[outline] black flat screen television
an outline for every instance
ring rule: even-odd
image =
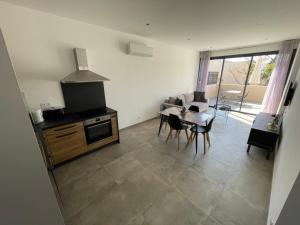
[[[90,82],[88,83],[61,83],[62,90],[66,108],[66,113],[78,113],[97,110],[104,110],[106,107],[105,95],[103,82]]]
[[[290,105],[294,95],[295,89],[295,87],[293,83],[291,82],[288,90],[284,104],[284,106],[288,106]]]

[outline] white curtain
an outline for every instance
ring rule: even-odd
[[[276,60],[276,65],[271,77],[265,94],[262,105],[262,111],[264,112],[276,114],[283,92],[287,78],[288,74],[288,70],[290,63],[293,51],[293,50],[297,45],[299,42],[299,40],[291,40],[287,41],[284,41],[281,46],[279,53]]]
[[[197,82],[196,91],[203,92],[207,91],[206,90],[208,75],[208,70],[210,58],[210,52],[208,51],[203,51],[205,52],[200,52],[200,57],[199,66],[198,77]]]

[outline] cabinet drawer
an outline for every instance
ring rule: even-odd
[[[47,144],[47,148],[53,164],[56,164],[72,158],[81,154],[85,152],[86,148],[86,144],[84,132],[76,132],[76,133],[69,135],[57,138],[58,140]]]
[[[69,140],[70,139],[74,139],[75,135],[77,138],[82,136],[83,135],[85,139],[84,132],[84,128],[82,127],[77,127],[76,129],[74,128],[67,130],[65,130],[62,132],[57,133],[53,134],[47,134],[45,138],[47,145],[52,144],[64,142]]]
[[[48,157],[50,157],[50,161],[51,161],[53,165],[55,165],[59,163],[61,163],[65,161],[73,158],[80,155],[84,152],[82,149],[83,148],[78,148],[74,149],[70,150],[72,151],[67,151],[67,150],[55,153],[56,154],[52,154]]]
[[[45,130],[44,133],[44,134],[47,138],[48,135],[63,135],[79,129],[84,127],[82,122],[77,122],[79,123],[74,123],[60,126]]]
[[[73,131],[73,132],[66,135],[57,136],[55,135],[48,136],[46,140],[47,144],[48,150],[52,153],[59,151],[61,151],[64,149],[72,148],[76,148],[77,146],[86,145],[86,142],[84,133],[80,131]]]
[[[44,132],[45,140],[49,157],[51,161],[54,165],[62,162],[77,156],[85,152],[86,150],[86,142],[83,124],[82,122],[78,122],[80,123],[75,123],[61,126],[49,129]]]

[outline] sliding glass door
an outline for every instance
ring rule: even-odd
[[[269,55],[254,56],[253,58],[251,67],[244,95],[243,102],[241,107],[241,111],[252,114],[256,114],[260,111],[263,99],[270,79],[272,73],[275,66],[276,54],[267,54]]]
[[[218,92],[220,84],[220,80],[223,68],[223,59],[217,59],[213,60],[210,60],[208,71],[209,71],[208,79],[207,84],[206,94],[206,98],[208,98],[210,107],[211,106],[215,106],[217,104],[218,98]]]
[[[219,89],[219,96],[218,100],[220,104],[225,104],[230,106],[232,110],[236,111],[240,111],[242,103],[245,86],[247,79],[248,74],[251,63],[251,57],[237,57],[235,58],[231,58],[225,59],[223,72]]]
[[[271,53],[259,54],[252,54],[241,56],[231,56],[211,59],[209,67],[209,73],[207,91],[207,95],[211,106],[223,104],[231,107],[231,110],[236,111],[254,114],[260,113],[261,106],[269,80],[274,69],[277,52],[269,52]]]

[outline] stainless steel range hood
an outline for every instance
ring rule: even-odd
[[[81,48],[74,48],[74,52],[76,63],[76,68],[77,70],[73,72],[61,80],[61,83],[77,83],[94,82],[98,82],[109,81],[109,79],[93,72],[88,69],[88,65],[86,53],[86,50]]]

